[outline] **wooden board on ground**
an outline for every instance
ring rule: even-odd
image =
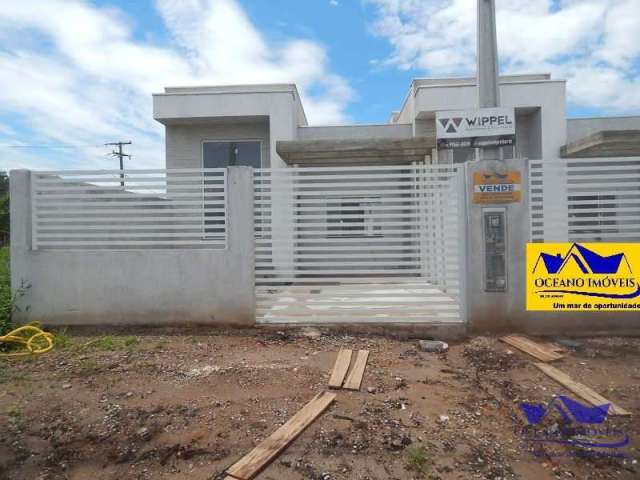
[[[509,335],[500,338],[501,341],[505,342],[543,362],[549,362],[564,358],[564,349],[561,347],[552,343],[546,342],[537,342],[520,335]]]
[[[587,402],[594,406],[607,404],[611,404],[608,411],[609,415],[626,416],[632,415],[630,412],[616,405],[599,394],[590,388],[574,380],[566,374],[553,366],[543,363],[534,363],[535,366],[551,378]]]
[[[340,349],[337,356],[331,376],[329,382],[329,388],[341,388],[343,382],[348,370],[351,361],[352,351],[349,349]]]
[[[276,431],[233,465],[227,471],[227,479],[233,479],[250,480],[262,470],[320,415],[335,399],[336,395],[329,392],[322,392],[315,397]]]
[[[353,367],[344,383],[343,388],[351,390],[359,390],[361,385],[369,353],[369,350],[359,350]]]

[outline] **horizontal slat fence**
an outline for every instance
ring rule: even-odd
[[[461,322],[461,281],[459,219],[464,209],[460,199],[463,171],[453,166],[406,165],[377,167],[315,167],[254,170],[254,185],[257,319],[263,323],[306,323],[377,322]]]
[[[34,249],[118,249],[225,248],[227,243],[227,174],[225,169],[177,169],[173,170],[136,170],[62,171],[32,172],[32,244]]]
[[[617,157],[613,158],[569,158],[547,161],[529,160],[530,238],[532,242],[600,242],[631,242],[640,241],[640,157]]]

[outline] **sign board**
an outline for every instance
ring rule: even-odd
[[[474,172],[473,191],[473,202],[480,204],[516,203],[521,201],[521,175],[520,171],[508,171],[504,173],[484,171]]]
[[[636,312],[636,319],[640,310],[640,243],[528,243],[526,249],[526,302],[527,310],[540,311],[617,311]]]
[[[457,148],[475,148],[509,146],[515,144],[515,113],[513,108],[498,107],[472,110],[448,111],[436,112],[436,134],[438,147],[446,149]]]

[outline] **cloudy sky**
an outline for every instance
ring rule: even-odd
[[[297,83],[310,124],[325,124],[386,122],[390,111],[398,108],[412,77],[475,74],[475,0],[41,0],[9,0],[0,7],[0,168],[114,168],[118,163],[107,155],[106,141],[133,140],[131,166],[142,168],[163,165],[163,131],[151,117],[151,93],[161,91],[163,86],[276,82]],[[640,0],[497,0],[498,38],[502,73],[547,72],[568,80],[569,112],[571,116],[640,115]]]

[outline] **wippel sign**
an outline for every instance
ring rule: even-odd
[[[504,146],[514,145],[515,141],[515,113],[513,108],[498,107],[472,110],[448,111],[436,112],[436,135],[439,148],[476,148]]]

